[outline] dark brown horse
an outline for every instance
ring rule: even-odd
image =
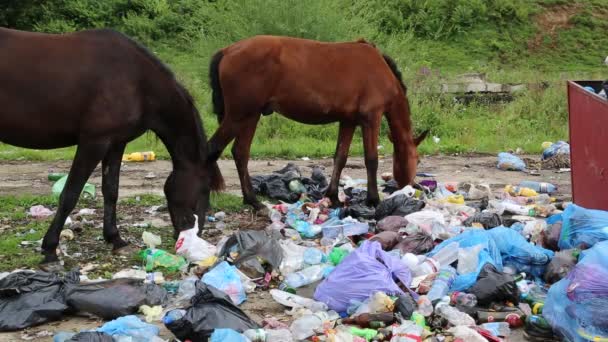
[[[382,115],[386,115],[391,133],[389,138],[394,144],[394,176],[401,187],[412,183],[415,176],[418,158],[417,147],[429,131],[417,138],[413,138],[409,105],[400,72],[393,60],[365,41],[342,43],[326,43],[309,40],[272,36],[258,36],[240,41],[217,52],[212,59],[210,66],[210,81],[213,92],[213,103],[220,125],[210,141],[210,160],[216,160],[227,145],[234,139],[232,151],[238,171],[245,202],[259,209],[263,207],[255,197],[247,168],[251,143],[261,114],[276,112],[301,123],[320,124],[339,122],[339,136],[334,161],[334,168],[327,194],[336,204],[340,174],[346,163],[348,152],[356,126],[362,126],[363,139],[368,181],[368,203],[374,205],[379,202],[376,177],[378,162],[377,146]]]
[[[207,143],[198,112],[189,93],[176,80],[172,72],[147,50],[122,34],[109,30],[93,30],[61,35],[54,35],[24,32],[0,28],[0,141],[25,148],[49,149],[78,145],[74,160],[54,218],[43,240],[43,266],[52,269],[58,266],[56,250],[65,220],[75,206],[85,183],[98,164],[102,161],[102,191],[104,199],[104,217],[103,234],[106,241],[112,244],[114,252],[129,251],[128,245],[120,236],[116,226],[116,208],[121,160],[126,144],[151,129],[167,147],[173,162],[173,170],[164,187],[172,222],[176,232],[192,227],[194,223],[193,213],[204,214],[208,206],[210,189],[220,189],[224,184],[216,162],[207,162]]]

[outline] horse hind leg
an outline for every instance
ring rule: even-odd
[[[66,219],[74,208],[79,198],[83,188],[86,182],[107,151],[107,144],[81,144],[78,147],[64,188],[60,196],[58,208],[55,216],[48,230],[43,239],[42,246],[42,252],[44,258],[40,266],[43,269],[49,271],[60,270],[62,267],[59,262],[56,250],[59,244],[60,234],[64,226]]]
[[[118,198],[119,179],[122,157],[126,144],[118,144],[110,148],[102,161],[102,190],[104,203],[103,235],[106,242],[113,244],[113,250],[115,254],[126,254],[132,252],[127,243],[122,239],[117,228],[116,219],[116,206]]]
[[[356,126],[354,125],[341,122],[339,128],[339,132],[336,149],[334,157],[334,166],[329,186],[326,192],[326,196],[331,200],[333,206],[339,206],[338,191],[339,181],[342,171],[346,164],[349,150]]]
[[[248,161],[250,157],[250,151],[251,145],[257,126],[259,120],[259,116],[252,116],[243,124],[238,135],[237,135],[232,148],[232,153],[238,172],[243,195],[243,202],[252,206],[258,211],[263,211],[265,207],[256,197],[251,181],[248,169]]]

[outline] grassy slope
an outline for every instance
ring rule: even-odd
[[[347,21],[336,7],[320,8],[321,1],[315,1],[292,8],[273,8],[273,12],[254,4],[227,18],[217,14],[209,25],[231,33],[192,41],[187,49],[179,48],[172,42],[151,42],[152,49],[175,70],[180,78],[194,94],[203,117],[206,130],[209,136],[218,126],[211,112],[209,92],[206,79],[208,59],[216,49],[238,39],[258,33],[284,32],[298,34],[298,29],[318,30],[308,35],[326,40],[350,40],[362,36],[371,38],[400,65],[409,88],[415,129],[432,128],[432,134],[441,138],[438,144],[428,140],[420,147],[423,153],[475,151],[494,153],[498,151],[520,147],[529,152],[539,152],[541,141],[567,139],[567,116],[565,80],[576,78],[605,78],[606,68],[601,64],[608,45],[608,37],[604,34],[608,17],[608,4],[599,0],[564,1],[560,0],[537,0],[534,6],[530,3],[531,20],[499,28],[491,24],[485,24],[449,39],[435,40],[417,38],[410,33],[382,34],[354,19]],[[261,119],[252,148],[252,157],[321,157],[333,155],[338,125],[314,126],[299,125],[276,114]],[[497,82],[534,82],[549,81],[550,87],[546,91],[521,93],[512,103],[502,105],[478,105],[464,106],[455,104],[448,98],[439,98],[419,93],[420,89],[436,86],[444,78],[471,71],[487,73],[489,80]],[[0,144],[0,159],[68,159],[73,156],[74,148],[47,151],[25,150]],[[162,159],[168,157],[164,147],[151,136],[142,136],[128,146],[128,151],[155,150]],[[265,15],[271,15],[282,21],[271,27],[255,20]],[[361,135],[357,133],[350,151],[354,155],[362,154]],[[386,154],[392,151],[384,124],[380,140]],[[326,18],[317,18],[311,23],[308,19],[321,11],[326,12]],[[421,68],[430,69],[430,75],[422,76]],[[229,147],[224,154],[229,156]]]

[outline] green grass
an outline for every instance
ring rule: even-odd
[[[139,1],[109,0],[101,3],[93,0],[49,0],[43,8],[28,0],[8,7],[5,17],[0,13],[0,24],[25,29],[52,32],[62,32],[94,27],[114,27],[143,42],[173,69],[195,98],[209,137],[218,126],[212,113],[207,79],[209,59],[216,50],[238,40],[258,34],[276,34],[331,41],[350,41],[362,37],[374,42],[380,49],[394,58],[402,71],[409,90],[413,122],[417,132],[428,128],[442,140],[437,144],[428,139],[419,149],[424,153],[478,152],[492,153],[519,147],[530,153],[540,152],[540,142],[568,138],[566,79],[601,79],[606,77],[606,67],[602,65],[608,43],[608,2],[601,0],[425,0],[259,0],[175,1],[171,0]],[[325,157],[333,155],[337,137],[337,125],[311,126],[295,123],[275,114],[261,119],[251,149],[252,158],[272,158]],[[421,93],[425,89],[437,89],[440,82],[466,72],[484,72],[491,82],[551,82],[551,87],[545,91],[525,92],[508,104],[462,106],[446,98]],[[52,160],[73,158],[75,148],[46,151],[26,150],[0,144],[0,159]],[[127,152],[154,150],[161,159],[169,157],[165,149],[150,133],[128,144]],[[541,24],[539,18],[548,12],[572,16],[563,22]],[[379,138],[386,154],[392,153],[385,122]],[[361,155],[363,150],[359,131],[351,148],[350,155]],[[224,157],[230,158],[229,147],[224,152]]]

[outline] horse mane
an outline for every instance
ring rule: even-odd
[[[407,92],[407,89],[403,81],[403,79],[402,74],[397,65],[395,61],[389,56],[385,54],[382,55],[382,56],[394,75],[396,77],[400,84],[404,92]]]

